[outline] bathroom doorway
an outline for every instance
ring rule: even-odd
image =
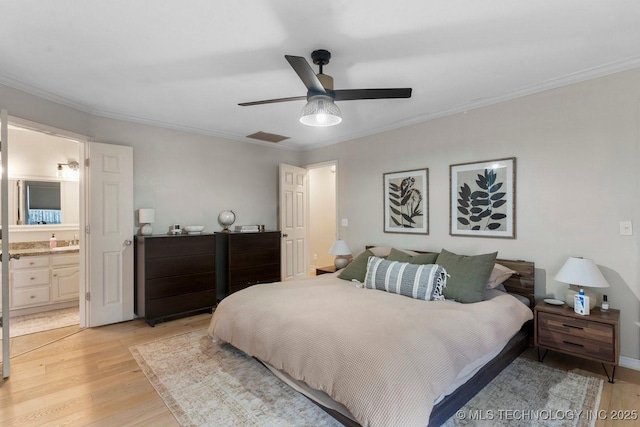
[[[9,182],[8,200],[10,253],[21,257],[10,261],[9,289],[11,357],[22,354],[80,330],[80,295],[83,288],[80,264],[80,246],[83,236],[79,229],[84,210],[81,200],[81,163],[84,156],[84,146],[82,140],[58,134],[55,130],[17,119],[13,122],[10,118],[8,132],[10,141],[7,173]]]
[[[335,256],[328,253],[337,237],[337,162],[331,161],[319,164],[307,166],[308,172],[309,194],[309,241],[310,276],[315,275],[318,268],[322,269],[333,266]]]

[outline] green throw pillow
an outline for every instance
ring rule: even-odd
[[[339,278],[350,281],[353,279],[355,279],[363,283],[365,278],[367,269],[367,263],[370,256],[375,256],[371,251],[367,249],[350,262],[340,273],[338,276]]]
[[[435,264],[439,254],[437,253],[429,253],[413,255],[407,253],[397,249],[392,248],[389,255],[386,259],[390,261],[394,261],[403,262],[414,264]]]
[[[443,249],[436,260],[436,264],[444,267],[450,276],[447,281],[447,285],[444,291],[445,298],[454,300],[463,303],[481,302],[484,298],[484,290],[493,268],[497,254],[497,252],[483,255],[471,256],[456,255]]]

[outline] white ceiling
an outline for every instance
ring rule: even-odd
[[[247,141],[246,135],[262,131],[291,137],[278,145],[301,149],[334,143],[594,77],[640,66],[640,2],[636,0],[587,1],[583,0],[391,0],[258,1],[166,0],[54,1],[23,0],[0,2],[0,82],[94,114]],[[335,88],[413,87],[412,99],[345,101],[337,103],[343,112],[343,123],[330,128],[310,128],[297,121],[305,101],[243,107],[238,102],[305,95],[307,90],[284,58],[288,54],[306,57],[311,65],[310,53],[317,48],[331,51],[333,60],[323,70],[335,78]]]

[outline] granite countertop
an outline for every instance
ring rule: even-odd
[[[79,253],[79,246],[69,246],[65,247],[59,247],[51,249],[49,248],[40,248],[20,249],[10,250],[10,254],[15,255],[19,254],[21,256],[35,256],[57,254],[68,254]]]
[[[58,254],[72,254],[79,253],[79,245],[70,245],[68,241],[58,241],[58,246],[55,248],[50,248],[48,240],[45,242],[25,242],[11,243],[9,250],[10,254],[24,256],[38,256]]]

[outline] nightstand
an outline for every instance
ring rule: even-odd
[[[324,267],[316,268],[316,276],[322,275],[323,274],[327,274],[336,272],[337,270],[335,266],[328,266]]]
[[[543,362],[548,350],[556,351],[594,361],[601,362],[610,384],[614,382],[615,371],[619,357],[619,323],[620,311],[611,309],[606,312],[602,312],[599,307],[594,308],[589,315],[584,316],[575,313],[573,307],[552,305],[541,301],[534,309],[535,337],[535,345],[538,349],[539,362]],[[605,363],[613,366],[612,375],[608,373]],[[540,356],[540,349],[545,349],[544,355]]]

